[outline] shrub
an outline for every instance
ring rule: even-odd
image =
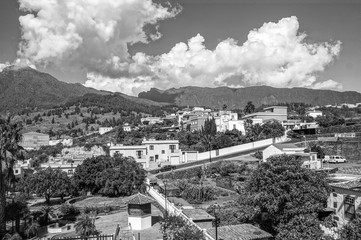
[[[79,209],[72,205],[66,204],[62,204],[60,208],[61,213],[65,216],[76,216],[80,214],[80,213]]]

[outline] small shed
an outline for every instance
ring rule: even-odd
[[[151,226],[151,222],[152,224],[151,217],[151,203],[155,201],[153,198],[147,196],[140,193],[139,193],[129,197],[131,198],[127,201],[128,209],[128,224],[130,224],[133,230],[141,230],[152,227]]]
[[[182,211],[187,217],[191,218],[193,222],[197,224],[199,227],[207,229],[212,227],[212,222],[215,218],[211,215],[206,212],[205,210],[201,209],[183,209]]]
[[[240,224],[236,225],[233,225],[218,227],[218,239],[227,240],[236,240],[234,239],[241,240],[269,240],[273,238],[273,236],[269,233],[257,227],[250,224]],[[215,228],[209,228],[211,229],[207,229],[207,233],[213,237],[215,239],[216,236],[215,232]]]

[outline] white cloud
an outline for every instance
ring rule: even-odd
[[[340,83],[330,79],[331,80],[322,81],[324,82],[319,82],[315,83],[313,88],[318,89],[322,89],[337,90],[341,90],[343,89],[343,85]]]
[[[175,45],[170,51],[159,56],[153,57],[140,53],[133,57],[132,69],[139,69],[134,74],[133,79],[129,79],[128,84],[133,84],[137,72],[140,76],[146,74],[152,78],[147,78],[150,82],[143,81],[144,85],[139,86],[139,82],[135,83],[137,89],[147,90],[151,86],[162,88],[178,87],[192,85],[208,87],[223,86],[267,85],[277,87],[300,87],[341,89],[342,85],[332,80],[321,83],[317,81],[316,75],[325,70],[326,66],[336,59],[341,49],[341,42],[309,43],[305,42],[306,34],[298,34],[299,24],[296,17],[282,18],[278,23],[266,23],[258,29],[250,30],[247,41],[240,45],[234,40],[230,38],[220,42],[214,50],[210,50],[205,47],[205,38],[199,34],[192,38],[186,43],[182,42]],[[125,92],[131,94],[137,94],[139,91]],[[140,62],[135,59],[141,58]],[[93,86],[97,84],[94,80]]]
[[[212,87],[219,86],[228,86],[267,85],[277,87],[300,87],[341,89],[342,85],[332,80],[321,82],[317,81],[317,75],[325,69],[338,56],[341,49],[341,42],[307,43],[305,33],[299,33],[299,22],[295,16],[281,19],[278,23],[270,22],[250,31],[246,42],[238,44],[236,40],[230,38],[222,41],[213,49],[206,49],[204,37],[199,34],[184,42],[177,43],[169,52],[158,56],[149,56],[141,52],[131,56],[128,51],[128,44],[152,41],[161,37],[157,23],[161,20],[174,17],[181,9],[168,7],[154,3],[150,0],[130,0],[126,1],[112,0],[19,0],[21,9],[30,13],[20,17],[23,41],[18,52],[20,58],[27,59],[32,63],[45,65],[52,64],[62,68],[81,68],[88,72],[85,86],[112,91],[118,91],[133,95],[153,87],[164,89],[191,85]],[[154,25],[154,32],[146,32],[145,27],[150,24]]]
[[[22,31],[22,40],[18,53],[21,58],[28,59],[32,62],[43,65],[52,64],[65,68],[75,67],[84,68],[88,71],[100,73],[106,76],[120,76],[128,70],[128,65],[131,60],[127,45],[142,42],[146,43],[151,39],[155,39],[161,36],[156,25],[158,21],[173,17],[179,12],[179,8],[166,7],[148,0],[129,0],[125,1],[113,0],[36,0],[19,0],[21,10],[29,12],[19,18]],[[146,33],[143,28],[150,24],[155,25],[155,33]]]
[[[2,72],[4,68],[5,68],[11,65],[9,64],[11,63],[7,62],[5,63],[0,63],[0,72]]]

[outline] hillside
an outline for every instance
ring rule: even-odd
[[[303,88],[276,88],[265,86],[252,86],[254,87],[236,88],[221,87],[217,88],[189,87],[183,87],[178,89],[158,90],[160,89],[153,88],[146,92],[139,93],[138,97],[155,101],[166,102],[180,106],[195,106],[216,107],[220,108],[225,104],[231,109],[242,108],[246,105],[248,101],[252,101],[257,106],[264,104],[266,105],[289,102],[302,102],[307,104],[318,105],[349,103],[361,103],[361,93],[355,92],[354,91],[342,92],[327,90],[318,90]]]
[[[78,98],[88,94],[100,95],[98,96],[111,95],[113,100],[115,95],[109,92],[101,91],[86,87],[78,83],[76,84],[66,83],[58,80],[49,74],[35,70],[29,67],[21,68],[11,66],[4,69],[0,74],[0,112],[8,111],[15,112],[28,108],[49,108],[67,103],[76,99],[82,101]],[[116,101],[117,107],[122,107],[122,104],[130,105],[134,103],[136,106],[141,105],[151,105],[160,106],[165,104],[163,104],[144,99],[139,99],[135,97],[128,96],[124,94],[118,93],[115,97],[119,100]],[[106,100],[106,98],[101,99]]]

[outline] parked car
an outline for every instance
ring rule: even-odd
[[[345,158],[345,157],[338,155],[329,155],[331,156],[326,155],[325,158],[325,162],[332,163],[344,163],[348,161]]]
[[[164,172],[169,171],[176,169],[176,166],[167,165],[165,166],[164,166],[158,170],[160,170],[160,172]]]

